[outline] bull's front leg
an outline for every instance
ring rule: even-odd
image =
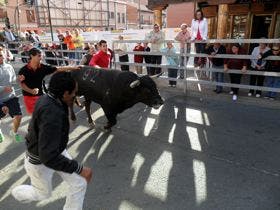
[[[118,113],[109,113],[105,112],[106,117],[108,120],[107,124],[104,126],[104,129],[109,129],[114,126],[117,122],[116,118],[117,114]]]
[[[93,126],[96,124],[94,123],[92,118],[91,115],[91,108],[90,110],[91,101],[90,100],[86,100],[85,103],[85,110],[87,114],[88,119],[88,123]]]

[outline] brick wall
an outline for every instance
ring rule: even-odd
[[[169,4],[169,6],[167,8],[167,27],[170,28],[181,27],[179,26],[183,23],[187,23],[189,25],[190,25],[194,15],[194,4],[193,2],[189,2],[187,3],[173,4]]]

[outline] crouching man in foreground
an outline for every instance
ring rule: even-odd
[[[69,138],[68,136],[69,132],[68,106],[72,104],[77,90],[77,86],[75,81],[68,72],[60,72],[53,75],[50,81],[48,94],[40,97],[36,104],[34,112],[28,129],[28,133],[26,137],[27,151],[25,162],[25,168],[27,173],[31,180],[31,185],[21,185],[16,187],[11,191],[14,198],[22,202],[39,201],[50,197],[52,190],[52,178],[56,171],[69,186],[66,201],[63,210],[81,210],[83,206],[83,202],[86,190],[87,184],[91,179],[92,175],[92,170],[81,165],[69,155],[66,149]]]

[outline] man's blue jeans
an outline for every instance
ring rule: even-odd
[[[224,81],[224,73],[222,72],[216,72],[214,73],[215,79],[216,82],[220,82],[223,83]],[[221,86],[217,85],[216,87],[216,91],[219,92],[221,92],[223,90],[223,86]],[[212,67],[218,69],[223,69],[223,66],[215,66],[214,63]]]
[[[276,77],[268,76],[267,79],[267,83],[266,81],[267,85],[265,86],[269,87],[274,88],[280,88],[280,77]],[[268,97],[275,98],[277,94],[277,92],[273,92],[269,91],[270,92],[267,92],[266,96]]]

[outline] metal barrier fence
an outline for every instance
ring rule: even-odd
[[[158,52],[139,52],[129,51],[125,54],[138,55],[150,55],[173,56],[184,57],[184,62],[185,62],[183,66],[161,64],[161,65],[143,63],[121,62],[117,61],[116,56],[113,63],[116,70],[118,65],[140,66],[145,67],[157,67],[163,70],[170,68],[180,70],[184,72],[184,78],[171,78],[164,75],[160,76],[160,79],[185,82],[187,86],[187,82],[193,83],[197,83],[207,85],[217,85],[227,87],[234,87],[244,89],[252,89],[256,90],[267,91],[280,92],[280,88],[274,88],[259,86],[254,86],[241,84],[223,83],[211,81],[200,79],[196,74],[196,78],[188,78],[188,72],[194,72],[195,74],[198,72],[206,72],[211,74],[215,72],[225,72],[221,69],[213,68],[196,68],[188,66],[186,62],[186,58],[195,57],[218,58],[222,58],[229,59],[227,58],[244,59],[248,60],[253,59],[257,59],[249,55],[238,55],[220,54],[215,56],[206,54],[187,53],[186,51],[174,54]],[[255,43],[280,44],[280,39],[210,39],[206,41],[185,42],[185,50],[188,44],[199,43],[206,43],[210,44],[217,43],[228,43],[226,44],[235,43],[250,44]],[[247,70],[245,74],[241,71],[236,69],[231,69],[225,73],[253,75],[266,76],[276,77],[280,77],[280,69],[279,72],[259,71],[255,71]],[[146,40],[114,40],[112,48],[114,52],[114,47],[116,43],[142,43]],[[83,53],[88,52],[84,50],[66,50],[56,49],[54,50],[42,50],[45,52],[49,51],[53,51],[61,53],[72,53],[76,52]],[[58,58],[49,57],[45,57],[45,60],[67,61],[71,60],[76,62],[81,61],[78,59],[70,59],[66,57]],[[280,56],[269,56],[263,60],[280,60]],[[179,42],[172,40],[165,40],[162,44],[169,42],[175,43],[179,44]],[[13,42],[13,44],[26,44],[31,42]],[[16,55],[17,58],[28,58],[28,56],[24,56]],[[90,41],[90,43],[95,43],[98,41]],[[115,56],[120,53],[115,52]]]
[[[261,86],[255,86],[240,84],[224,83],[206,80],[200,79],[196,74],[196,78],[188,78],[187,75],[188,72],[208,72],[211,74],[214,72],[221,72],[227,74],[229,73],[234,74],[239,74],[254,75],[265,76],[280,77],[280,68],[279,72],[259,71],[255,71],[247,70],[245,73],[240,70],[234,69],[229,70],[225,73],[223,69],[213,68],[198,68],[191,67],[184,63],[184,66],[166,65],[159,65],[142,63],[116,62],[114,64],[136,66],[157,67],[166,69],[170,68],[174,69],[183,70],[185,74],[184,79],[176,78],[170,78],[165,76],[161,76],[162,79],[174,81],[180,81],[192,83],[197,83],[207,85],[229,87],[245,89],[249,89],[265,91],[280,92],[280,88],[273,88]],[[280,39],[211,39],[204,41],[186,42],[184,47],[185,51],[183,52],[172,54],[168,53],[154,52],[128,52],[125,54],[142,55],[150,55],[173,56],[184,57],[184,61],[191,57],[221,58],[228,59],[232,58],[235,59],[246,59],[244,60],[257,59],[250,55],[239,55],[219,54],[214,56],[206,54],[186,53],[187,45],[194,43],[205,43],[209,44],[218,43],[225,43],[229,44],[236,43],[252,44],[256,43],[275,44],[280,44]],[[146,40],[118,40],[113,42],[113,46],[117,43],[142,43]],[[280,56],[269,56],[263,60],[280,60]],[[164,43],[170,42],[175,43],[179,43],[173,40],[165,40]]]

